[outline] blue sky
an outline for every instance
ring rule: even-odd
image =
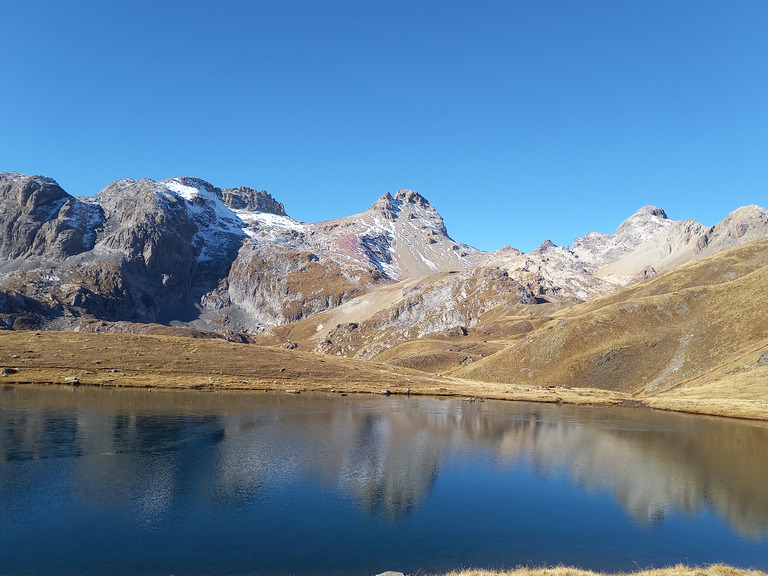
[[[0,169],[52,176],[71,194],[90,196],[121,177],[162,179],[185,175],[200,177],[220,187],[245,185],[270,192],[299,220],[316,221],[363,212],[383,193],[406,187],[420,192],[439,210],[453,238],[489,251],[507,244],[529,251],[547,238],[565,246],[588,231],[613,232],[621,221],[646,203],[662,206],[672,218],[713,224],[741,205],[768,201],[768,0],[519,0],[469,2],[448,0],[115,1],[3,0],[0,4]]]

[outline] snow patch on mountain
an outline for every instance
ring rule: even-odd
[[[168,189],[176,193],[188,202],[188,212],[193,219],[207,229],[214,229],[244,236],[244,222],[235,212],[225,205],[214,191],[202,186],[197,187],[184,184],[177,180],[171,180],[160,182]]]
[[[386,239],[388,246],[380,245],[381,250],[387,249],[390,254],[383,262],[380,258],[373,262],[393,279],[400,280],[407,278],[426,276],[439,271],[459,271],[472,267],[480,259],[482,252],[470,246],[453,241],[448,235],[442,217],[424,197],[411,190],[400,190],[393,196],[388,193],[384,195],[373,205],[369,211],[356,217],[369,225],[365,235]]]
[[[198,261],[205,261],[213,260],[219,256],[222,235],[247,236],[244,229],[248,226],[235,212],[225,205],[214,190],[210,189],[202,182],[195,182],[195,185],[185,183],[185,179],[173,179],[160,182],[159,185],[176,194],[185,200],[188,214],[199,228],[192,243],[199,252]]]
[[[246,210],[234,210],[235,214],[247,225],[243,230],[250,238],[276,242],[285,242],[286,232],[305,233],[308,229],[307,225],[297,221],[289,217],[265,212],[253,212]]]
[[[288,231],[302,233],[307,230],[307,226],[285,215],[262,211],[256,211],[240,208],[231,208],[225,204],[218,191],[205,182],[187,178],[162,181],[162,185],[187,201],[188,212],[201,229],[200,238],[205,243],[217,234],[225,233],[240,236],[248,236],[254,239],[270,241],[284,241],[283,235]],[[231,195],[238,190],[226,190]]]
[[[97,232],[104,223],[104,215],[102,210],[97,201],[92,197],[73,197],[72,213],[70,219],[74,227],[83,230],[83,239],[82,244],[84,249],[90,249],[95,245],[97,238]]]

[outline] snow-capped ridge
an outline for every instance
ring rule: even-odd
[[[264,191],[258,192],[250,188],[244,187],[222,190],[201,179],[186,177],[163,180],[160,184],[186,201],[188,213],[198,227],[199,231],[195,238],[195,244],[200,250],[200,258],[204,260],[211,259],[218,251],[223,235],[256,238],[264,240],[278,241],[286,231],[304,230],[304,225],[288,217],[285,212],[284,206]]]

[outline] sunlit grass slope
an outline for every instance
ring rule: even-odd
[[[647,570],[641,570],[627,574],[634,576],[765,576],[767,573],[758,570],[740,569],[720,564],[700,568],[681,565],[666,568]],[[603,576],[599,573],[568,567],[553,567],[551,568],[521,568],[509,571],[495,571],[471,569],[455,571],[446,574],[443,576]]]
[[[497,353],[450,373],[465,379],[504,383],[514,386],[541,384],[596,388],[626,393],[655,407],[747,417],[764,418],[768,408],[768,241],[762,240],[697,261],[612,295],[559,311],[543,326],[512,342]]]

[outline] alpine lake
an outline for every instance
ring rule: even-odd
[[[560,564],[611,572],[672,565],[721,563],[768,570],[768,423],[666,413],[644,409],[573,406],[406,396],[177,391],[19,385],[0,386],[0,575],[372,575],[387,570],[426,574],[470,566],[495,569]]]

